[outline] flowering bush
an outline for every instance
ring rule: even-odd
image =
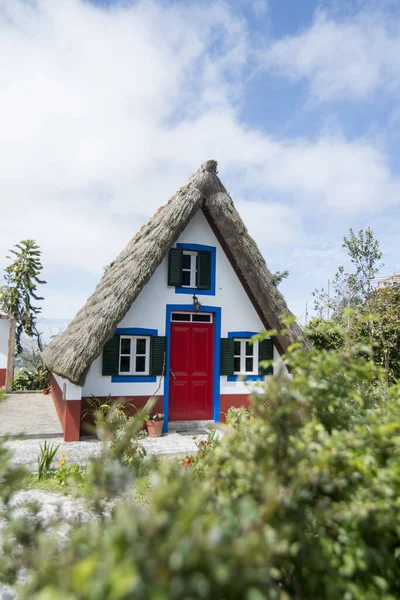
[[[29,371],[25,370],[16,377],[13,382],[12,387],[13,391],[34,390],[42,390],[49,387],[50,383],[50,373],[45,367],[36,371]]]
[[[194,473],[197,477],[203,476],[207,466],[207,457],[219,443],[219,437],[216,430],[210,428],[206,439],[196,439],[196,445],[198,450],[195,454],[186,456],[185,458],[180,461],[181,466],[185,468],[189,467],[193,467]]]
[[[74,463],[70,464],[67,463],[67,455],[64,451],[61,455],[61,458],[58,462],[58,467],[55,471],[54,476],[55,478],[61,486],[65,486],[69,482],[78,484],[83,482],[84,479],[85,469],[79,465]]]

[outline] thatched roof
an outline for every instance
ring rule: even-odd
[[[83,385],[87,373],[92,363],[100,354],[104,345],[113,335],[116,328],[154,272],[196,212],[201,209],[229,259],[265,327],[280,329],[280,316],[290,313],[282,295],[273,283],[273,278],[255,242],[250,236],[228,193],[217,175],[217,161],[211,160],[204,163],[190,179],[138,232],[105,273],[93,293],[65,330],[50,343],[43,353],[43,361],[51,371],[79,385]],[[283,351],[303,334],[301,328],[295,323],[285,336],[278,335],[275,341],[279,351]]]

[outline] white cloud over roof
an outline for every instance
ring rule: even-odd
[[[276,136],[244,122],[239,108],[246,93],[247,75],[266,64],[260,62],[260,39],[255,50],[246,20],[224,1],[211,2],[205,10],[196,3],[141,2],[100,8],[81,0],[43,0],[36,2],[0,0],[0,80],[1,84],[0,139],[0,267],[5,267],[7,250],[19,240],[31,236],[41,245],[45,268],[71,273],[75,270],[97,274],[118,254],[142,223],[175,192],[201,162],[212,156],[219,161],[220,175],[269,262],[271,243],[286,246],[305,243],[304,219],[328,211],[335,220],[373,211],[399,198],[399,184],[382,141],[369,137],[347,139],[341,131],[321,130],[314,135]],[[384,84],[388,89],[397,84],[394,56],[399,39],[384,21],[375,23],[376,35],[371,43],[372,25],[364,16],[340,23],[321,13],[306,32],[273,43],[263,40],[263,60],[295,78],[308,77],[314,99],[321,101],[340,96],[361,98]],[[71,317],[66,307],[80,305],[91,290],[49,283],[44,316]],[[274,225],[268,241],[263,233],[263,224],[267,220]],[[253,9],[264,14],[269,6],[263,2],[253,2]]]

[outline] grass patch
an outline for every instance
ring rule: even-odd
[[[67,495],[71,493],[69,486],[61,486],[59,482],[53,477],[44,478],[39,480],[36,474],[27,476],[22,482],[21,485],[21,489],[26,490],[40,490],[42,491]]]
[[[26,490],[38,490],[50,493],[54,493],[66,496],[81,497],[90,497],[91,493],[91,488],[86,478],[86,473],[83,469],[81,480],[77,482],[65,480],[62,485],[56,477],[55,471],[49,472],[47,476],[39,480],[38,474],[29,474],[23,481],[21,485],[21,489]],[[140,475],[135,479],[132,496],[131,497],[134,502],[146,508],[150,507],[149,494],[151,487],[151,478],[155,465],[159,461],[155,461],[151,466],[147,464]]]
[[[142,477],[136,479],[134,486],[133,493],[133,502],[147,508],[150,506],[149,495],[151,488],[151,472]]]
[[[55,493],[60,495],[78,497],[90,497],[91,493],[91,488],[86,477],[86,469],[82,468],[80,472],[80,481],[64,478],[62,484],[56,475],[57,469],[50,470],[45,477],[39,479],[37,473],[28,475],[22,482],[21,489],[26,490],[38,490],[50,493]],[[145,508],[150,508],[150,493],[152,486],[152,475],[154,471],[158,469],[164,461],[179,460],[176,455],[165,455],[163,456],[154,456],[144,461],[139,473],[135,479],[131,497],[133,502]],[[73,469],[74,463],[64,469]]]

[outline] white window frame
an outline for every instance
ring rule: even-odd
[[[240,367],[240,371],[234,371],[234,375],[241,375],[239,374],[248,375],[259,375],[259,344],[258,340],[254,341],[252,345],[253,349],[253,367],[252,371],[246,371],[246,343],[252,339],[250,338],[234,338],[234,342],[240,342]],[[237,358],[239,355],[234,354],[234,358]]]
[[[119,355],[119,359],[118,370],[120,376],[127,376],[131,375],[144,376],[148,376],[150,368],[150,336],[130,335],[120,335]],[[121,356],[130,356],[130,371],[121,371]],[[130,354],[121,354],[122,339],[129,339],[131,342],[130,346],[131,352]],[[145,356],[145,371],[136,371],[136,358],[141,356]],[[137,354],[136,350],[137,344],[136,345],[137,340],[145,340],[146,344],[145,350],[145,354]]]
[[[190,269],[183,268],[181,272],[190,272],[190,285],[183,285],[182,283],[182,288],[197,288],[197,259],[198,253],[197,251],[183,250],[183,255],[188,255],[191,257],[190,264]]]

